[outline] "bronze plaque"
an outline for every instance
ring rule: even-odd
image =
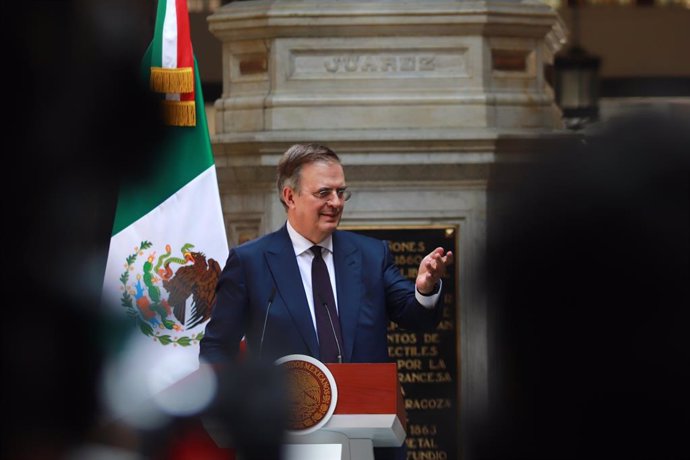
[[[457,305],[456,270],[458,255],[456,245],[458,234],[458,226],[427,226],[423,227],[378,227],[374,228],[356,227],[342,228],[361,234],[387,241],[392,256],[403,275],[414,281],[422,258],[437,247],[452,251],[455,257],[455,264],[449,268],[443,279],[443,292],[437,308],[443,309],[441,322],[434,331],[419,333],[407,332],[390,323],[388,334],[388,350],[390,358],[397,363],[399,379],[403,387],[408,420],[407,441],[407,460],[445,460],[458,458],[458,395],[459,381]]]

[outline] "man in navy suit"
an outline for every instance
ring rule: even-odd
[[[339,157],[329,148],[314,144],[297,144],[286,151],[278,166],[277,186],[280,199],[287,212],[287,222],[281,229],[231,250],[218,284],[216,304],[201,343],[200,357],[206,362],[219,363],[231,360],[237,353],[242,336],[246,337],[247,350],[252,356],[271,360],[290,354],[306,354],[326,362],[387,362],[387,327],[390,319],[404,329],[415,330],[434,328],[440,318],[440,308],[435,308],[440,292],[441,278],[453,260],[453,254],[438,247],[422,260],[415,284],[404,278],[393,263],[386,244],[378,240],[337,229],[347,200],[350,196]],[[326,265],[322,272],[314,274],[312,264],[319,256]],[[324,351],[325,343],[332,341],[338,351]],[[317,292],[317,285],[331,292],[330,296]]]

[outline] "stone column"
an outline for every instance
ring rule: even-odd
[[[286,218],[275,193],[274,174],[279,156],[294,142],[322,142],[340,154],[353,196],[347,205],[342,225],[457,225],[460,346],[461,417],[464,421],[485,412],[488,398],[487,321],[485,303],[475,285],[476,273],[485,242],[486,188],[489,168],[498,160],[526,153],[535,140],[555,134],[561,126],[560,115],[542,71],[565,40],[560,19],[551,8],[539,2],[391,1],[236,1],[223,7],[209,18],[210,31],[223,43],[223,95],[215,104],[217,114],[214,147],[224,210],[231,245],[279,228]]]

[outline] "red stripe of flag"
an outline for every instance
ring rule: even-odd
[[[188,8],[187,7],[187,0],[176,0],[177,28],[178,37],[177,44],[177,68],[183,68],[187,67],[194,69],[193,53],[190,32]],[[179,96],[182,101],[193,101],[195,98],[194,92],[189,93],[184,93]]]

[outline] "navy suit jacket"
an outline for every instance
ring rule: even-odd
[[[233,359],[237,353],[240,340],[245,335],[249,352],[264,359],[275,359],[290,354],[306,354],[319,359],[318,342],[296,258],[287,229],[284,225],[280,230],[232,249],[218,283],[216,304],[200,345],[200,357],[208,362],[217,363]],[[416,301],[414,283],[402,276],[399,269],[393,263],[387,245],[382,241],[345,231],[336,231],[333,235],[333,251],[339,316],[341,325],[343,362],[390,362],[387,350],[387,328],[390,319],[404,329],[415,330],[434,328],[440,319],[440,308],[427,309]],[[263,345],[260,342],[269,302]]]

